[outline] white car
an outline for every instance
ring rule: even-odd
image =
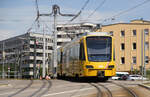
[[[129,75],[128,80],[147,80],[147,78],[143,77],[140,75]]]
[[[129,73],[127,72],[116,72],[116,76],[114,76],[110,79],[115,80],[126,80],[128,77]]]

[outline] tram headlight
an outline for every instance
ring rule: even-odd
[[[92,65],[86,65],[86,68],[89,69],[94,68]]]
[[[110,69],[114,68],[114,65],[109,65],[108,68]]]

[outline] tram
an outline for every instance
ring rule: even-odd
[[[87,35],[84,35],[63,46],[58,49],[58,55],[57,59],[58,61],[57,72],[57,76],[60,77],[97,77],[97,78],[106,80],[110,77],[114,76],[116,71],[116,68],[114,60],[114,52],[113,41],[113,37],[106,32],[89,32],[91,33],[87,33]]]

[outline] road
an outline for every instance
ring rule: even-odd
[[[139,86],[138,84],[142,82],[140,81],[116,81],[98,82],[80,81],[74,81],[62,80],[58,80],[54,79],[56,80],[0,80],[0,97],[149,97],[150,93],[150,90],[148,90],[144,88]]]

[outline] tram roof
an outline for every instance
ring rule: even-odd
[[[80,36],[73,39],[70,43],[65,44],[60,48],[62,49],[67,47],[71,44],[75,42],[79,42],[82,37],[91,36],[97,36],[95,35],[100,36],[113,36],[108,32],[85,32],[84,34]]]

